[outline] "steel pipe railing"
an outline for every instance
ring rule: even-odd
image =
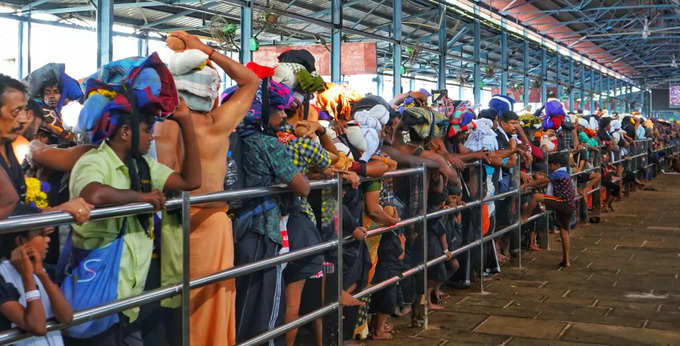
[[[341,242],[336,240],[326,242],[285,254],[238,266],[189,281],[189,265],[188,258],[183,259],[183,278],[182,283],[141,293],[135,296],[122,299],[75,313],[73,321],[69,324],[59,323],[52,320],[47,322],[47,331],[59,330],[108,315],[183,293],[183,330],[188,337],[188,290],[244,275],[281,264],[328,251],[334,248],[338,249],[338,275],[342,275],[342,244],[352,239],[345,239]],[[254,188],[193,196],[185,192],[182,197],[168,200],[165,209],[172,210],[181,208],[184,215],[188,215],[188,207],[193,204],[234,200],[290,192],[283,184],[270,187]],[[485,199],[469,202],[464,205],[422,214],[402,221],[394,225],[373,229],[368,232],[368,237],[373,236],[423,221],[423,232],[427,231],[427,220],[441,217],[475,207],[481,207],[483,203],[491,202],[516,195],[519,200],[521,193],[519,177],[517,174],[517,188]],[[16,217],[0,221],[0,234],[42,227],[71,223],[73,219],[70,215],[62,212],[53,212],[34,216]],[[337,310],[339,314],[338,325],[342,327],[342,306],[335,302],[289,323],[267,332],[243,343],[245,345],[253,345],[261,343]],[[130,205],[101,208],[91,211],[91,221],[154,212],[151,204],[135,203]],[[447,256],[443,255],[428,260],[426,251],[423,263],[408,270],[399,275],[372,286],[354,295],[357,298],[365,297],[418,272],[446,260]],[[522,230],[520,225],[547,216],[548,210],[530,217],[526,222],[518,221],[487,236],[483,236],[452,251],[453,256],[458,255],[477,247],[483,252],[483,244],[516,229]],[[385,174],[382,178],[399,177],[422,173],[423,183],[423,207],[427,208],[426,167],[420,167],[401,170]],[[342,207],[342,178],[338,178],[311,182],[312,189],[338,187],[338,207]],[[32,336],[15,328],[10,330],[0,332],[0,344],[15,342]],[[188,257],[189,247],[189,226],[188,217],[183,217],[183,257]],[[483,164],[475,163],[480,169],[478,191],[481,197]],[[670,145],[652,152],[659,152],[676,148]],[[598,169],[594,167],[572,175],[575,176]],[[343,279],[339,277],[338,291],[340,297]],[[480,274],[484,269],[483,256],[480,263]],[[342,344],[342,331],[340,327],[338,340]],[[647,152],[632,156],[633,158],[646,156]],[[365,178],[361,181],[370,181],[381,178]],[[587,193],[598,191],[602,188],[598,187]],[[183,343],[189,343],[183,334]],[[340,219],[342,213],[337,213]]]

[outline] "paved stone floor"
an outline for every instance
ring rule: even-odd
[[[429,330],[409,328],[407,318],[395,320],[395,338],[390,341],[369,341],[366,345],[461,345],[465,344],[552,345],[604,344],[613,345],[680,345],[680,176],[659,176],[651,185],[658,191],[637,191],[623,201],[615,204],[616,214],[603,214],[603,223],[595,225],[580,225],[572,233],[572,266],[565,270],[556,270],[561,258],[561,245],[556,235],[551,235],[551,250],[534,253],[523,253],[523,269],[517,269],[517,262],[504,265],[502,273],[484,281],[485,293],[480,294],[478,281],[473,283],[473,289],[449,291],[451,296],[445,305],[445,310],[431,313]]]

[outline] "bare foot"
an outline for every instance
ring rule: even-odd
[[[341,304],[344,306],[365,306],[365,303],[360,301],[355,298],[349,293],[345,291],[342,291],[341,300]]]
[[[564,261],[560,262],[559,267],[563,267],[566,268],[570,267],[570,262],[562,260]]]
[[[397,307],[395,310],[394,315],[399,316],[397,317],[402,317],[406,315],[411,312],[411,308],[410,306],[406,306],[402,308]]]
[[[444,308],[443,306],[432,303],[429,303],[428,305],[428,309],[433,310],[443,310]]]
[[[391,334],[388,332],[381,332],[375,331],[377,332],[373,335],[371,337],[372,340],[389,340],[393,338],[392,334]]]
[[[543,250],[539,247],[535,245],[533,245],[529,247],[529,250],[532,251],[541,251]]]
[[[440,290],[437,290],[436,293],[435,292],[438,302],[441,302],[449,298],[450,297],[449,295],[445,293]]]

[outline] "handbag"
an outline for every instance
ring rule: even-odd
[[[123,237],[126,231],[128,221],[126,217],[116,238],[110,243],[100,248],[89,250],[81,249],[72,245],[72,229],[60,256],[58,268],[59,272],[66,273],[66,277],[62,283],[61,287],[65,297],[75,311],[90,309],[113,301],[118,298],[118,286],[121,258],[124,245]],[[120,321],[117,312],[109,315],[68,328],[67,335],[74,338],[89,338],[101,334]]]

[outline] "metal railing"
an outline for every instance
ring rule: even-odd
[[[187,192],[183,192],[180,198],[171,199],[166,202],[166,210],[182,209],[183,255],[182,267],[183,275],[181,283],[144,292],[138,295],[121,299],[86,310],[75,312],[73,322],[66,324],[51,320],[47,322],[47,331],[60,330],[108,315],[177,295],[182,294],[182,345],[189,345],[189,290],[252,273],[284,263],[332,250],[337,249],[338,299],[342,293],[342,262],[343,244],[355,240],[348,238],[328,241],[295,251],[254,262],[240,265],[202,277],[190,280],[189,245],[190,224],[189,209],[192,205],[213,202],[226,202],[236,199],[251,198],[291,192],[285,185],[278,185],[270,187],[251,188],[192,196]],[[479,238],[469,242],[451,251],[454,256],[467,253],[469,267],[470,263],[470,250],[478,246],[480,250],[480,291],[484,290],[484,244],[517,229],[518,268],[521,268],[521,228],[523,223],[520,219],[522,194],[520,174],[520,159],[518,155],[513,180],[516,188],[487,198],[483,198],[484,177],[484,165],[480,162],[474,165],[467,165],[469,170],[475,166],[479,167],[476,190],[478,199],[454,208],[427,212],[427,169],[423,167],[404,169],[387,173],[382,178],[366,178],[362,181],[418,175],[422,178],[422,207],[419,215],[401,221],[394,225],[372,229],[368,233],[368,238],[411,225],[422,224],[423,240],[423,256],[422,263],[380,283],[376,283],[353,295],[356,299],[368,296],[417,273],[424,271],[424,292],[427,292],[427,268],[446,260],[446,253],[428,260],[427,247],[427,221],[476,207],[480,208],[480,225],[483,204],[507,198],[516,198],[516,214],[513,223],[488,235],[484,235],[480,226]],[[338,313],[338,344],[343,344],[342,305],[337,301],[242,343],[242,345],[256,345],[276,337],[335,311]],[[0,234],[71,223],[75,220],[70,215],[63,212],[53,212],[32,216],[24,216],[0,220]],[[154,212],[151,204],[135,203],[127,205],[95,209],[91,213],[91,221]],[[311,189],[336,188],[338,209],[342,207],[343,179],[339,176],[333,179],[310,182]],[[0,332],[0,344],[12,343],[33,336],[15,328]],[[526,223],[548,216],[548,211],[530,216]],[[424,304],[424,328],[428,323],[427,304]],[[338,212],[337,224],[342,225],[342,213]],[[546,219],[546,231],[550,227]],[[600,168],[595,165],[590,171]]]

